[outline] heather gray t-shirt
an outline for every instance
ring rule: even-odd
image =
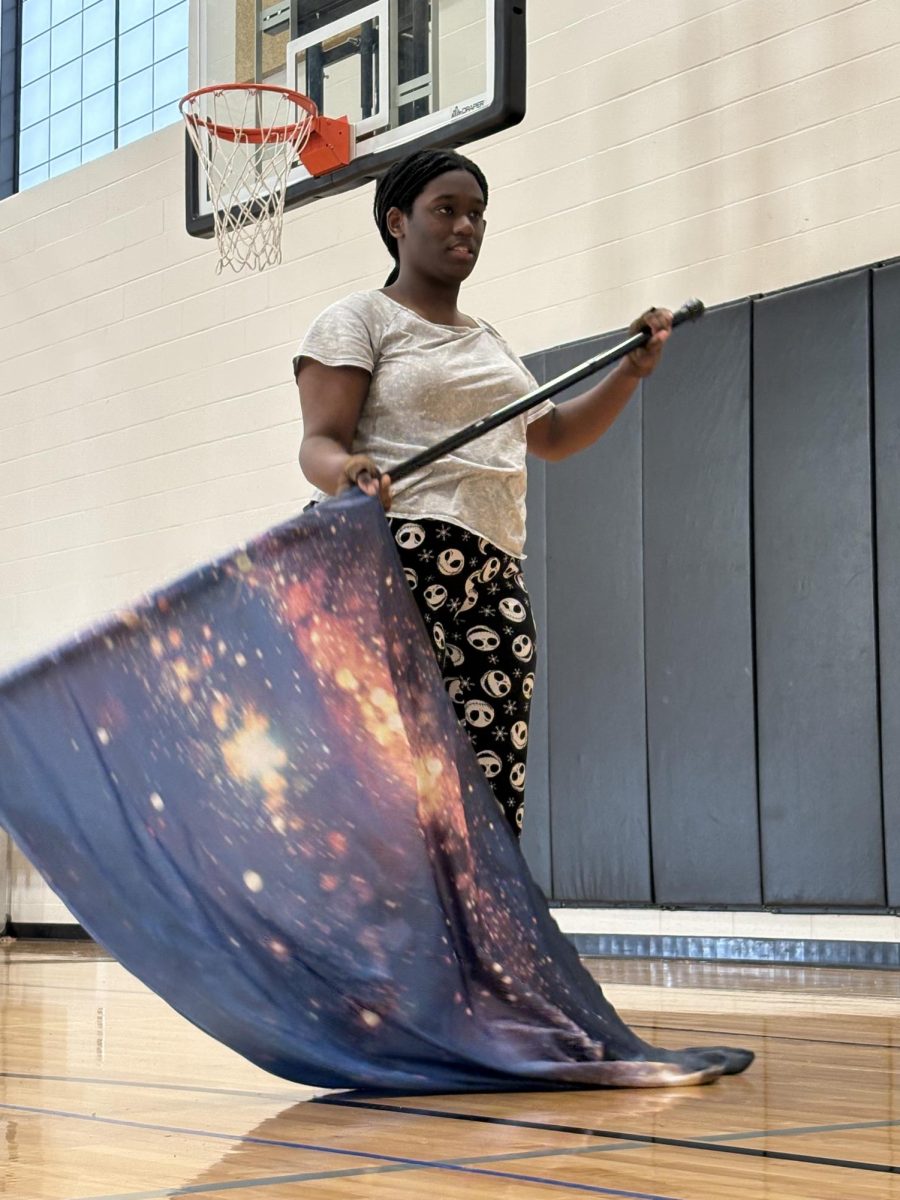
[[[371,373],[371,381],[351,450],[369,455],[384,470],[536,388],[536,380],[495,330],[482,321],[472,328],[434,324],[376,290],[356,293],[330,306],[312,324],[297,355],[311,358],[329,366],[356,366]],[[436,518],[455,523],[487,539],[510,555],[521,556],[525,537],[526,425],[554,408],[548,400],[394,485],[392,515],[409,518]]]

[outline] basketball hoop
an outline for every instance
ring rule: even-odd
[[[314,102],[300,93],[284,88],[255,83],[212,85],[193,91],[179,102],[187,130],[205,174],[219,252],[218,273],[227,265],[237,272],[246,267],[257,270],[280,263],[285,191],[291,170],[299,159],[311,175],[321,175],[349,163],[351,155],[350,127],[346,118],[334,119],[321,117]]]

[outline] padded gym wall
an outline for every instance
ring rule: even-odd
[[[873,271],[874,420],[878,630],[880,690],[880,716],[888,905],[900,907],[900,469],[900,345],[896,334],[900,313],[900,263]]]
[[[547,778],[546,799],[537,780],[532,794],[548,832],[551,894],[564,902],[877,910],[898,902],[900,833],[900,638],[900,488],[896,466],[900,444],[900,356],[893,333],[900,310],[900,266],[856,272],[714,310],[673,336],[662,366],[608,434],[590,450],[544,471],[544,520],[537,526],[546,541],[548,745],[532,750]],[[597,350],[597,342],[544,352],[541,363],[548,378]],[[532,493],[532,529],[539,493]]]

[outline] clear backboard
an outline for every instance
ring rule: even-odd
[[[397,159],[416,149],[434,146],[458,147],[519,122],[525,111],[525,0],[318,0],[193,0],[191,27],[191,88],[238,82],[257,82],[291,88],[310,97],[325,117],[348,117],[351,129],[350,164],[314,178],[298,161],[289,172],[285,207],[295,207],[325,194],[355,187],[379,175]],[[187,230],[196,237],[213,235],[212,205],[193,147],[187,142]]]

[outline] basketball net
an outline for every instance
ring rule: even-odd
[[[287,89],[258,84],[228,84],[200,89],[184,97],[180,106],[188,132],[202,166],[213,211],[215,233],[219,254],[217,274],[229,265],[236,273],[247,267],[258,271],[280,263],[286,181],[313,129],[317,115],[316,105],[306,97]]]

